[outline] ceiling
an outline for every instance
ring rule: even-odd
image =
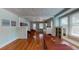
[[[5,9],[14,13],[21,17],[29,19],[31,21],[43,21],[51,17],[52,17],[64,9],[65,8],[5,8]]]

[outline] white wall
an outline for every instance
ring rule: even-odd
[[[47,27],[46,30],[47,35],[48,34],[52,34],[53,36],[53,30],[54,32],[53,28],[54,30],[53,23],[53,19],[51,20],[49,20],[48,24],[52,27]]]
[[[17,39],[18,38],[28,38],[26,37],[27,35],[26,30],[29,30],[28,27],[29,29],[28,25],[25,29],[25,27],[20,27],[19,25],[19,21],[23,20],[21,21],[26,22],[29,24],[29,22],[28,22],[24,19],[20,19],[22,18],[18,19],[20,18],[16,15],[10,12],[3,9],[0,9],[0,47],[2,47],[7,44]],[[8,26],[3,26],[2,27],[1,22],[3,19],[7,19],[11,21],[11,20],[15,20],[17,24],[18,25],[14,27]]]
[[[21,18],[19,18],[19,22],[23,22],[28,24],[28,26],[24,26],[20,27],[20,25],[17,30],[18,30],[18,34],[19,38],[27,38],[27,31],[30,30],[30,24],[28,20]]]

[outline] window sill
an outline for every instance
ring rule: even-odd
[[[63,39],[74,46],[79,49],[79,41],[75,40],[76,39],[71,39],[67,37],[63,37]]]

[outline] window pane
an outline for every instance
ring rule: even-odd
[[[61,19],[61,26],[68,25],[68,17],[65,17]]]
[[[36,29],[36,23],[33,24],[33,29]]]
[[[76,13],[71,16],[72,22],[72,24],[75,24],[73,25],[78,24],[79,24],[79,12],[77,13]]]
[[[54,23],[55,27],[57,27],[59,26],[59,19],[55,19],[54,22],[55,20],[55,25]]]
[[[76,13],[72,15],[71,16],[71,35],[79,36],[79,12]]]
[[[72,26],[71,33],[72,35],[79,36],[79,26]]]
[[[40,23],[39,26],[40,29],[43,29],[43,23]]]
[[[61,26],[63,30],[62,29],[63,32],[63,34],[62,32],[63,36],[67,36],[68,34],[68,17],[67,16],[60,19],[60,23],[61,21],[60,26]]]

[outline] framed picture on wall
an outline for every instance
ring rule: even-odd
[[[16,21],[11,21],[11,26],[16,26]]]
[[[2,19],[1,25],[4,26],[10,26],[10,20],[4,19]]]
[[[20,22],[20,26],[28,26],[28,24],[26,23]]]
[[[51,25],[47,25],[47,27],[51,27]]]

